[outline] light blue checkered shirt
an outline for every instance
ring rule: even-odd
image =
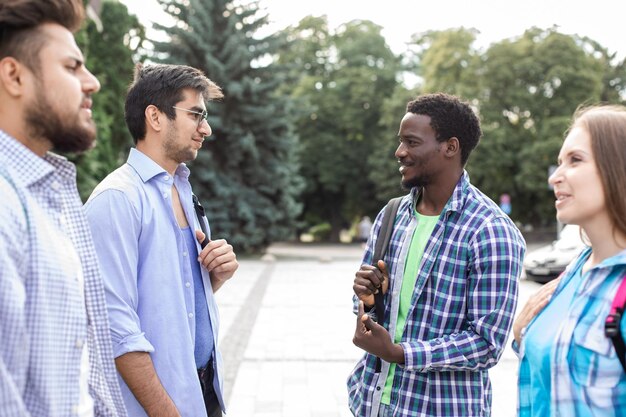
[[[87,340],[90,364],[89,393],[94,398],[95,416],[126,416],[115,371],[102,282],[88,224],[85,219],[76,187],[74,166],[64,158],[50,153],[41,158],[0,130],[0,416],[62,417],[73,415],[79,402],[79,376],[83,346]],[[84,298],[80,291],[76,269],[72,270],[69,250],[74,251],[80,261],[84,283]]]
[[[468,174],[464,172],[442,212],[427,244],[421,261],[401,343],[405,353],[405,364],[396,366],[389,406],[390,415],[406,417],[431,416],[490,416],[491,388],[487,370],[496,364],[503,350],[510,330],[517,301],[518,283],[526,244],[518,229],[496,204],[470,184]],[[414,189],[400,203],[388,251],[384,259],[388,267],[391,285],[385,296],[386,314],[385,327],[395,334],[400,292],[407,253],[417,219],[413,213],[418,189]],[[349,404],[354,416],[376,417],[389,366],[384,360],[380,374],[375,373],[375,357],[366,353],[348,378]],[[384,209],[378,215],[362,262],[370,265]]]
[[[585,417],[589,416],[610,417],[626,417],[626,375],[620,363],[611,340],[604,335],[604,323],[618,288],[626,272],[626,250],[605,260],[585,273],[568,310],[563,312],[563,318],[555,335],[555,339],[550,356],[550,377],[551,381],[550,404],[550,416]],[[520,365],[518,388],[518,409],[520,417],[538,416],[533,410],[533,399],[531,387],[530,366],[524,353],[528,348],[523,337],[519,351]],[[566,270],[555,292],[555,297],[564,288],[571,283],[572,279],[583,266],[591,252],[591,248],[585,248],[580,255]],[[527,326],[540,325],[541,321],[539,315]],[[621,325],[622,336],[626,335],[626,320],[622,320]]]

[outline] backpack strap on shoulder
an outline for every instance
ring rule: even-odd
[[[615,296],[612,303],[610,312],[605,321],[605,336],[611,339],[621,364],[626,373],[626,347],[620,327],[626,305],[626,276],[624,276]]]
[[[403,197],[398,197],[390,200],[385,209],[381,223],[372,259],[372,265],[377,266],[377,261],[383,259],[387,250],[392,233],[398,208]],[[379,290],[374,296],[375,301],[374,305],[376,313],[377,321],[380,325],[383,325],[385,318],[385,313],[384,294]],[[376,363],[376,373],[380,372],[381,368],[381,362],[380,358],[377,358]]]

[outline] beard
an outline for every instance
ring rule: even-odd
[[[182,163],[192,161],[196,159],[197,155],[197,151],[183,146],[177,143],[178,135],[178,130],[172,123],[168,129],[163,143],[163,147],[167,156],[178,163]]]
[[[421,175],[423,176],[414,177],[401,181],[402,189],[409,191],[414,187],[423,188],[427,186],[431,183],[431,177],[428,175]]]
[[[29,129],[29,135],[32,137],[39,137],[44,138],[50,141],[54,150],[64,153],[81,153],[90,149],[95,145],[96,131],[95,124],[92,119],[89,127],[81,126],[79,118],[79,111],[73,114],[72,117],[62,117],[58,112],[54,112],[45,95],[26,109],[25,120]]]

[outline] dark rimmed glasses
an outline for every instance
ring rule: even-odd
[[[207,121],[208,113],[205,109],[201,112],[195,111],[196,110],[187,109],[175,106],[171,106],[175,109],[184,111],[190,113],[194,114],[197,122],[197,127],[199,128],[203,121]]]

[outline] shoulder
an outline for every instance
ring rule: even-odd
[[[145,193],[144,189],[144,185],[141,179],[134,169],[129,164],[124,164],[110,174],[96,186],[85,205],[87,212],[103,205],[122,208],[118,205],[127,205],[139,211]]]
[[[27,190],[20,188],[15,179],[13,179],[9,171],[0,167],[0,194],[3,198],[0,198],[0,226],[3,230],[8,229],[16,225],[21,225],[26,226],[27,220],[26,194]]]
[[[515,247],[525,251],[526,243],[520,231],[510,218],[500,209],[496,203],[474,186],[470,184],[467,190],[465,203],[460,217],[460,221],[469,232],[470,240],[470,244],[475,245],[481,245],[486,244],[491,245],[495,248],[508,247],[510,248]]]
[[[0,202],[0,239],[9,253],[19,254],[23,254],[28,242],[24,237],[29,231],[28,222],[26,190],[19,187],[6,169],[0,168]]]

